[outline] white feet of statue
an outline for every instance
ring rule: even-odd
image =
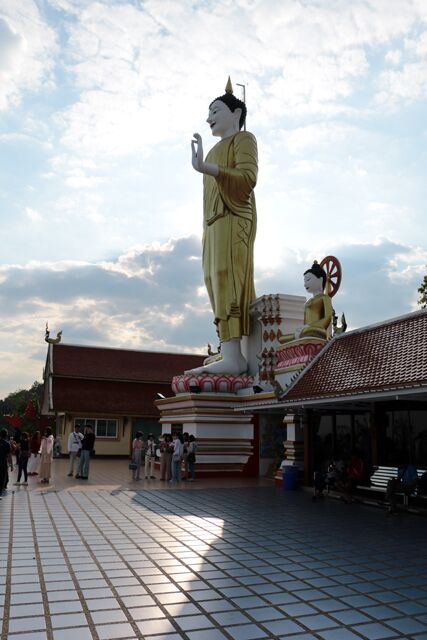
[[[221,343],[221,358],[202,366],[185,372],[185,374],[201,374],[228,375],[237,376],[247,372],[247,362],[241,351],[241,339],[233,339],[228,341]]]

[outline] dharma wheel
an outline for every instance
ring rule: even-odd
[[[325,292],[332,298],[337,292],[340,286],[342,277],[342,272],[341,265],[339,261],[336,257],[332,256],[327,256],[321,261],[320,266],[326,271],[327,275],[327,279],[325,288]]]

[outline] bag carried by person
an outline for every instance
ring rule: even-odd
[[[154,459],[156,455],[156,448],[154,440],[148,440],[145,449],[145,455],[150,457],[150,458]]]
[[[129,464],[129,470],[133,470],[131,471],[137,470],[138,467],[136,463],[132,462],[130,463]]]

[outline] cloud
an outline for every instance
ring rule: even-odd
[[[427,98],[427,59],[424,60],[408,63],[403,66],[402,70],[389,70],[382,73],[379,81],[380,89],[376,97],[376,103],[388,109],[395,109],[401,102],[408,104]]]
[[[398,65],[401,61],[402,57],[402,51],[398,49],[394,49],[388,51],[385,56],[385,61],[389,63],[394,65]]]
[[[263,109],[250,114],[255,126],[266,125],[270,119],[286,116],[301,118],[310,114],[329,116],[353,111],[347,99],[360,88],[358,83],[371,69],[370,48],[387,45],[398,36],[408,35],[419,18],[420,10],[410,0],[365,2],[301,3],[291,1],[265,0],[255,3],[208,3],[150,1],[145,3],[77,2],[50,0],[54,5],[74,18],[66,23],[65,66],[79,93],[78,98],[56,115],[63,145],[75,153],[90,157],[119,156],[137,153],[171,139],[180,140],[194,128],[194,112],[206,113],[204,97],[220,93],[228,73],[248,83],[248,95],[252,104],[263,103]],[[386,75],[380,82],[387,84]],[[212,51],[216,61],[212,66]]]
[[[411,104],[415,102],[424,101],[427,97],[427,30],[418,30],[417,34],[412,34],[404,39],[402,49],[396,49],[388,52],[385,59],[400,68],[394,69],[386,69],[381,72],[378,79],[378,90],[374,100],[376,105],[389,110],[396,110],[399,106]],[[427,21],[424,15],[424,23]]]
[[[28,219],[32,222],[39,222],[43,220],[43,219],[40,213],[36,210],[26,206],[25,211],[26,215]]]
[[[353,326],[412,308],[423,269],[427,230],[425,223],[425,132],[427,6],[424,0],[306,0],[204,0],[144,0],[2,0],[0,11],[0,108],[3,116],[0,134],[0,213],[2,225],[2,261],[10,263],[0,270],[0,293],[5,314],[0,346],[6,353],[35,353],[47,320],[64,331],[65,340],[141,348],[198,349],[215,338],[200,268],[200,239],[189,235],[202,233],[202,179],[190,169],[189,139],[194,129],[203,134],[206,148],[214,142],[205,122],[207,103],[222,91],[227,77],[246,84],[250,129],[258,135],[260,170],[256,194],[259,215],[256,248],[257,292],[276,290],[302,294],[301,273],[312,259],[334,252],[343,260],[344,282],[336,303],[344,307]],[[35,371],[37,359],[32,357],[28,370]]]
[[[350,326],[354,328],[404,314],[416,309],[417,289],[427,268],[427,251],[418,247],[405,246],[398,243],[384,240],[373,245],[369,244],[342,247],[339,254],[343,267],[343,282],[342,291],[333,299],[334,305],[345,312]]]
[[[0,370],[0,395],[12,390],[11,381],[21,379],[30,383],[41,374],[44,327],[47,320],[53,334],[62,329],[64,343],[103,345],[113,347],[167,351],[205,352],[207,342],[217,345],[209,302],[202,281],[200,240],[194,236],[132,249],[112,260],[98,263],[61,262],[3,266],[0,271],[0,349],[5,355]],[[417,289],[426,269],[427,252],[422,249],[384,240],[374,244],[353,244],[330,247],[332,253],[340,259],[343,269],[343,280],[341,289],[333,300],[337,313],[345,311],[349,324],[353,328],[409,312],[416,305]],[[321,260],[324,256],[288,250],[282,254],[280,263],[264,269],[261,264],[256,267],[256,295],[275,293],[305,294],[302,283],[302,275],[314,259]],[[27,356],[27,371],[22,367]]]
[[[287,131],[285,129],[282,133],[283,140],[292,155],[297,155],[314,149],[318,152],[322,149],[332,146],[336,146],[361,133],[357,127],[342,124],[335,122],[318,122],[301,127],[297,127]]]
[[[12,328],[14,333],[21,323],[42,326],[45,321],[63,329],[65,339],[75,338],[81,343],[94,338],[97,344],[101,343],[131,348],[196,349],[204,342],[203,335],[211,331],[207,297],[203,298],[198,293],[202,283],[200,256],[200,241],[196,238],[183,238],[164,245],[150,246],[132,250],[113,261],[94,264],[70,262],[2,266],[0,270],[2,305],[7,307],[8,320],[2,324],[3,337],[7,336]],[[187,341],[176,344],[176,337],[179,333]],[[195,324],[193,315],[199,319]]]
[[[55,31],[49,26],[41,15],[37,5],[33,0],[20,0],[18,4],[13,0],[3,0],[0,9],[0,111],[5,110],[18,105],[22,98],[23,93],[27,91],[37,91],[43,88],[53,87],[53,79],[54,57],[57,51],[57,43]]]
[[[261,214],[270,220],[268,232],[281,224],[279,211],[283,211],[295,245],[302,246],[302,234],[311,245],[324,230],[312,230],[312,214],[335,219],[333,234],[362,242],[372,237],[372,224],[353,226],[345,218],[369,218],[368,202],[390,199],[399,210],[414,211],[411,200],[421,187],[405,177],[409,166],[395,166],[405,147],[418,147],[395,132],[395,123],[376,119],[385,107],[373,99],[381,84],[388,98],[392,93],[385,73],[403,73],[403,64],[416,64],[424,49],[423,4],[405,0],[310,2],[263,0],[256,2],[203,2],[51,0],[43,18],[30,0],[23,1],[38,17],[39,39],[47,20],[54,44],[48,57],[50,39],[36,56],[45,83],[55,74],[57,89],[48,107],[40,95],[26,105],[24,128],[51,148],[35,151],[29,143],[4,164],[6,188],[16,183],[15,194],[11,188],[4,208],[23,225],[26,208],[40,212],[44,220],[49,254],[60,260],[66,244],[71,254],[94,260],[125,251],[130,245],[200,231],[201,180],[190,169],[188,144],[192,132],[200,127],[207,148],[212,142],[205,120],[207,102],[223,90],[227,76],[246,83],[250,126],[259,135],[260,173],[257,195]],[[41,257],[41,244],[23,230],[24,244],[32,257]],[[392,51],[402,51],[402,62],[391,67],[385,57]],[[15,27],[14,33],[27,38],[32,29]],[[394,221],[395,237],[399,236],[403,222]],[[38,90],[45,86],[36,72]],[[86,243],[87,237],[97,237],[97,243]],[[19,11],[14,24],[24,20]],[[297,230],[295,220],[304,222]],[[421,78],[419,96],[423,95]]]
[[[356,328],[410,312],[416,308],[417,289],[427,269],[427,252],[424,248],[408,246],[385,239],[374,243],[329,245],[328,253],[336,256],[341,262],[343,274],[341,288],[333,299],[333,305],[338,313],[345,312],[350,328]],[[273,270],[257,269],[257,295],[268,292],[284,292],[296,295],[306,295],[303,286],[303,273],[314,260],[321,261],[326,253],[303,253],[289,250],[284,256],[284,262]]]

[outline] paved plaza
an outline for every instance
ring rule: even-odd
[[[2,640],[100,640],[145,638],[155,640],[253,640],[265,638],[283,638],[287,640],[427,639],[427,520],[410,514],[387,515],[383,510],[326,500],[312,503],[308,492],[285,492],[280,488],[242,481],[226,488],[207,480],[190,487],[161,489],[160,481],[138,485],[136,489],[130,486],[127,477],[116,488],[94,483],[81,486],[73,478],[60,484],[66,461],[57,461],[57,490],[43,489],[35,483],[10,493],[0,502],[0,613],[2,620]],[[99,474],[109,463],[97,461]]]

